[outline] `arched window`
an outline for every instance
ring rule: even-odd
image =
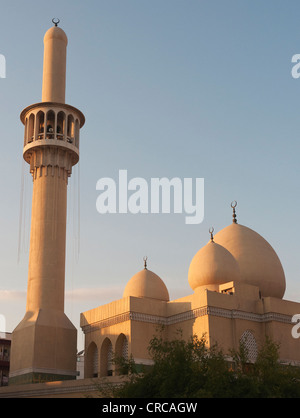
[[[102,345],[101,349],[100,360],[100,375],[103,376],[112,376],[113,372],[113,349],[112,344],[109,338],[105,338]]]
[[[240,343],[245,350],[246,352],[247,359],[249,363],[253,363],[257,360],[258,350],[256,340],[253,334],[250,330],[246,330],[242,335],[240,339]]]
[[[86,361],[85,370],[85,377],[98,377],[98,357],[99,359],[98,353],[98,349],[95,343],[93,342],[89,345],[85,358],[85,363]]]
[[[62,140],[64,139],[65,129],[66,116],[64,112],[62,111],[60,111],[57,116],[57,138],[58,140]]]
[[[24,138],[24,146],[25,146],[28,140],[28,118],[26,118],[25,123]]]
[[[27,135],[28,142],[32,142],[34,139],[34,129],[35,115],[33,114],[31,114],[29,118]]]
[[[119,357],[123,357],[124,359],[128,359],[128,341],[125,335],[124,334],[120,334],[117,340],[116,345],[116,356]]]
[[[116,342],[116,347],[115,351],[116,353],[116,357],[120,359],[128,360],[128,341],[125,335],[124,334],[120,334]],[[128,373],[121,369],[120,367],[117,373],[117,374],[121,374]],[[121,361],[120,366],[122,366],[122,362]]]
[[[93,377],[98,377],[98,350],[97,347],[94,351],[92,361],[92,369]]]
[[[37,135],[37,139],[44,139],[45,121],[45,116],[43,111],[39,111],[37,114],[36,119]]]
[[[107,365],[107,374],[108,376],[112,376],[113,372],[113,350],[112,343],[110,343],[108,348]]]
[[[78,149],[79,147],[79,134],[80,130],[79,125],[79,121],[80,120],[76,119],[75,124],[75,145]]]
[[[50,110],[47,114],[47,126],[46,139],[54,139],[55,125],[55,115],[54,111]]]
[[[70,114],[68,117],[67,135],[67,140],[69,143],[73,143],[74,139],[74,119],[73,115]]]

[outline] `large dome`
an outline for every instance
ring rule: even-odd
[[[233,255],[239,265],[240,273],[240,280],[245,283],[258,286],[261,292],[262,296],[270,296],[278,298],[282,298],[286,289],[285,275],[280,261],[276,253],[269,243],[260,235],[251,229],[237,223],[233,223],[217,233],[214,238],[215,242],[224,247]]]
[[[199,250],[193,258],[190,265],[188,275],[188,280],[191,287],[194,291],[197,287],[206,286],[211,289],[221,284],[232,281],[236,281],[240,279],[240,276],[238,264],[235,259],[227,249],[211,240],[209,243]]]
[[[150,298],[159,300],[164,301],[169,301],[169,294],[166,286],[160,277],[151,271],[146,268],[136,274],[130,279],[125,288],[123,295],[123,297],[131,296],[143,298]]]

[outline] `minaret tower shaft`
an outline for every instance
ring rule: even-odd
[[[66,229],[67,207],[67,190],[68,178],[71,174],[72,168],[79,161],[79,132],[85,121],[84,115],[77,109],[65,103],[67,37],[64,31],[56,24],[46,32],[44,39],[44,54],[42,102],[29,106],[23,110],[20,117],[25,129],[23,157],[28,162],[33,179],[33,188],[27,298],[26,312],[23,319],[13,332],[10,369],[10,384],[16,384],[71,379],[76,377],[77,330],[64,313]]]

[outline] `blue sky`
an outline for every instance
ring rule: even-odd
[[[299,220],[299,153],[300,121],[299,114],[300,80],[291,77],[292,55],[300,53],[300,38],[299,25],[300,5],[298,1],[258,0],[155,0],[19,1],[1,2],[0,54],[6,57],[6,79],[0,79],[0,134],[2,146],[0,157],[1,224],[0,245],[0,313],[6,317],[8,331],[12,331],[25,314],[31,196],[32,182],[27,165],[22,163],[23,128],[18,116],[24,107],[41,100],[43,52],[43,38],[54,16],[58,18],[69,39],[68,52],[66,102],[80,109],[86,115],[86,124],[81,132],[81,157],[79,167],[75,168],[69,186],[67,267],[66,272],[66,312],[75,325],[79,327],[79,313],[119,298],[128,280],[143,267],[143,256],[148,255],[148,267],[164,279],[172,298],[192,293],[187,278],[188,268],[192,257],[209,239],[208,229],[213,225],[216,232],[231,223],[232,215],[230,204],[233,199],[238,201],[238,222],[254,229],[269,241],[278,254],[285,270],[287,283],[286,299],[300,301]],[[117,178],[120,169],[127,169],[129,178],[141,177],[149,181],[154,177],[205,178],[205,219],[200,225],[185,225],[184,214],[133,214],[100,215],[96,210],[96,182],[103,177]],[[80,211],[78,211],[78,190],[80,194]],[[79,331],[79,347],[83,340]],[[23,220],[20,224],[20,206]],[[75,250],[80,242],[80,251]]]

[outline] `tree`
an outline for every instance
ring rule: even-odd
[[[260,349],[255,363],[249,363],[247,359],[247,351],[242,344],[238,351],[231,351],[231,362],[217,345],[209,348],[204,334],[201,338],[194,336],[186,342],[179,333],[179,338],[171,340],[164,339],[161,333],[152,338],[149,347],[149,352],[155,364],[149,369],[138,374],[132,357],[127,364],[122,359],[122,368],[128,372],[128,380],[120,387],[114,390],[113,396],[124,398],[244,398],[259,398],[280,397],[285,398],[300,397],[300,369],[292,366],[284,366],[279,363],[279,346],[267,338]]]

